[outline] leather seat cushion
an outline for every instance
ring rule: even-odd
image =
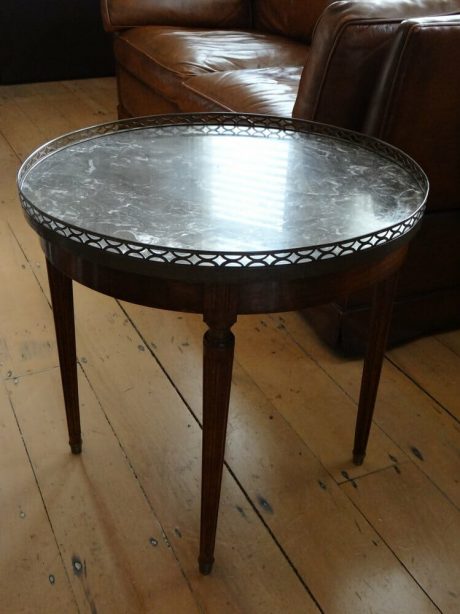
[[[228,71],[195,76],[184,82],[184,86],[189,92],[189,96],[181,105],[181,111],[201,111],[225,110],[249,113],[258,113],[291,117],[298,90],[302,68],[298,66],[281,67]]]
[[[158,26],[131,29],[117,36],[114,42],[115,57],[121,66],[147,85],[179,106],[183,92],[182,82],[189,77],[218,72],[246,69],[254,69],[289,66],[303,66],[309,48],[303,43],[275,35],[244,31],[226,31]]]

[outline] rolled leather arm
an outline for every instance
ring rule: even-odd
[[[347,0],[333,3],[326,8],[318,21],[314,32],[309,55],[303,71],[293,112],[294,117],[319,121],[357,130],[362,130],[371,97],[396,31],[402,21],[409,18],[460,13],[460,0]]]
[[[364,128],[366,132],[398,146],[416,159],[428,175],[430,182],[430,195],[428,205],[434,204],[438,209],[458,208],[460,201],[460,91],[459,67],[460,63],[460,16],[413,19],[402,22],[397,31],[380,79],[373,95]]]
[[[115,31],[121,29],[143,25],[169,25],[187,27],[195,27],[244,28],[250,26],[250,3],[246,0],[101,0],[101,9],[104,27],[108,31]]]

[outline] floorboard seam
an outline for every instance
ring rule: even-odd
[[[123,454],[131,472],[134,477],[151,512],[158,523],[162,536],[172,553],[181,573],[184,578],[189,589],[199,609],[202,610],[202,605],[199,601],[174,549],[159,517],[137,473],[131,460],[117,434],[115,429],[112,424],[107,413],[104,408],[95,389],[92,384],[90,378],[83,365],[80,364],[81,370],[94,396],[96,401],[108,424]]]
[[[434,396],[429,391],[425,389],[423,385],[417,381],[414,377],[404,371],[402,367],[400,367],[396,361],[388,356],[386,356],[387,360],[400,372],[420,390],[436,404],[440,408],[457,423],[460,424],[460,418],[455,415],[448,407],[444,405]]]
[[[372,524],[365,514],[357,505],[351,497],[349,497],[347,492],[342,489],[342,490],[352,504],[369,526],[375,533],[385,545],[399,563],[420,589],[424,593],[428,599],[437,610],[440,614],[444,614],[440,608],[425,589],[418,581],[414,576],[409,569],[404,563],[398,556],[389,544],[378,530],[377,527]]]
[[[46,515],[61,561],[63,569],[69,585],[70,590],[78,612],[81,612],[79,605],[64,559],[51,519],[38,479],[24,437],[14,406],[10,398],[9,400],[9,404],[19,431],[21,438],[34,478],[42,503]]]

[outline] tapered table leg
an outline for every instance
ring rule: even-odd
[[[375,404],[390,324],[393,302],[398,274],[393,274],[392,276],[376,285],[374,292],[368,341],[368,346],[364,362],[354,442],[353,455],[353,460],[356,465],[361,465],[364,461]]]
[[[58,351],[68,430],[70,447],[73,454],[81,453],[82,445],[79,410],[76,352],[72,280],[64,275],[47,260],[47,268],[52,304]]]
[[[210,327],[204,336],[203,395],[203,432],[201,523],[199,565],[200,572],[205,575],[210,573],[214,560],[214,552],[222,476],[232,373],[232,369],[234,349],[234,336],[229,327],[225,328],[214,328]]]

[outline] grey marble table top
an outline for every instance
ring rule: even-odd
[[[34,152],[23,165],[18,176],[20,196],[26,213],[35,223],[70,239],[104,250],[159,262],[176,262],[198,266],[271,266],[330,258],[382,244],[406,233],[421,219],[428,188],[426,177],[416,164],[401,152],[379,142],[345,131],[310,123],[259,117],[210,114],[206,116],[155,117],[123,121],[87,129],[61,137]]]

